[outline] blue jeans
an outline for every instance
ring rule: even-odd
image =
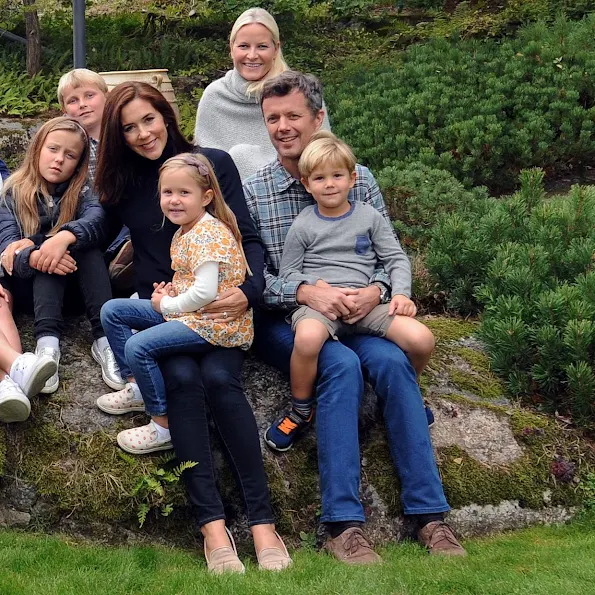
[[[154,310],[149,300],[125,299],[111,299],[101,308],[101,322],[121,372],[123,378],[134,377],[144,400],[146,412],[152,416],[161,416],[167,414],[166,392],[163,377],[157,362],[159,358],[177,353],[207,353],[215,348],[198,334],[180,321],[165,321],[162,315]],[[140,331],[133,335],[132,329]]]
[[[364,388],[364,376],[372,385],[378,397],[385,421],[390,452],[401,482],[401,499],[405,515],[416,515],[449,511],[433,452],[425,412],[414,370],[404,352],[392,342],[385,339],[368,335],[354,335],[339,341],[327,341],[320,352],[318,363],[316,427],[322,504],[321,522],[364,521],[364,511],[359,497],[360,477],[360,458],[358,434],[358,416]],[[283,314],[260,311],[256,321],[255,347],[261,359],[288,374],[294,337],[289,324],[285,322]]]

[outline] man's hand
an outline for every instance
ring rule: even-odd
[[[10,243],[0,256],[0,263],[10,275],[12,275],[14,264],[14,258],[22,249],[35,245],[29,238],[24,238]]]
[[[299,286],[297,293],[297,299],[298,303],[305,305],[321,313],[331,320],[357,314],[358,308],[353,298],[350,294],[353,290],[343,288],[316,286],[303,284]]]
[[[417,309],[413,301],[404,295],[395,295],[391,300],[389,307],[389,315],[400,315],[409,317],[413,317],[417,314]]]
[[[55,272],[58,265],[67,252],[69,246],[76,241],[76,237],[71,233],[67,231],[62,231],[45,241],[38,250],[39,255],[36,264],[36,269],[42,272],[51,274]]]
[[[347,317],[343,317],[343,321],[348,324],[353,324],[359,321],[369,314],[376,306],[380,304],[380,288],[375,285],[371,285],[364,288],[354,289],[346,288],[342,288],[343,291],[353,299],[358,309],[356,313]]]
[[[202,308],[201,311],[206,318],[211,319],[218,323],[229,322],[236,319],[243,314],[249,308],[248,299],[241,289],[234,287],[224,292],[213,301]]]

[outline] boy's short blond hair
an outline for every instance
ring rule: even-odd
[[[300,175],[304,178],[308,178],[315,169],[328,163],[338,167],[345,168],[351,173],[355,171],[356,161],[354,154],[350,147],[346,143],[339,139],[330,131],[323,130],[315,133],[301,155],[298,165]]]
[[[96,72],[83,68],[79,68],[69,71],[60,78],[57,90],[58,100],[63,111],[65,107],[64,101],[64,97],[66,89],[71,88],[75,89],[87,85],[92,85],[96,87],[104,94],[108,94],[108,88],[106,83],[102,77]]]

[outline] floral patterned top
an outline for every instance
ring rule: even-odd
[[[219,262],[218,295],[245,282],[245,275],[242,256],[237,243],[228,227],[216,218],[209,219],[200,221],[189,231],[183,235],[179,228],[173,237],[170,251],[174,273],[172,283],[178,294],[187,291],[195,281],[194,270],[205,262]],[[224,347],[239,347],[246,350],[250,347],[254,337],[252,309],[248,309],[242,316],[229,322],[219,323],[209,319],[203,319],[199,312],[172,313],[164,316],[165,320],[180,320],[211,344]]]

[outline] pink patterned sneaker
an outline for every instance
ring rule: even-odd
[[[134,454],[147,454],[153,452],[164,450],[168,450],[173,448],[171,439],[161,439],[153,421],[148,424],[127,430],[121,431],[117,436],[118,445],[127,452]]]
[[[108,393],[101,396],[95,401],[98,408],[107,413],[115,415],[119,415],[131,412],[144,411],[145,407],[142,399],[137,399],[130,383],[127,383],[123,389],[116,392]]]

